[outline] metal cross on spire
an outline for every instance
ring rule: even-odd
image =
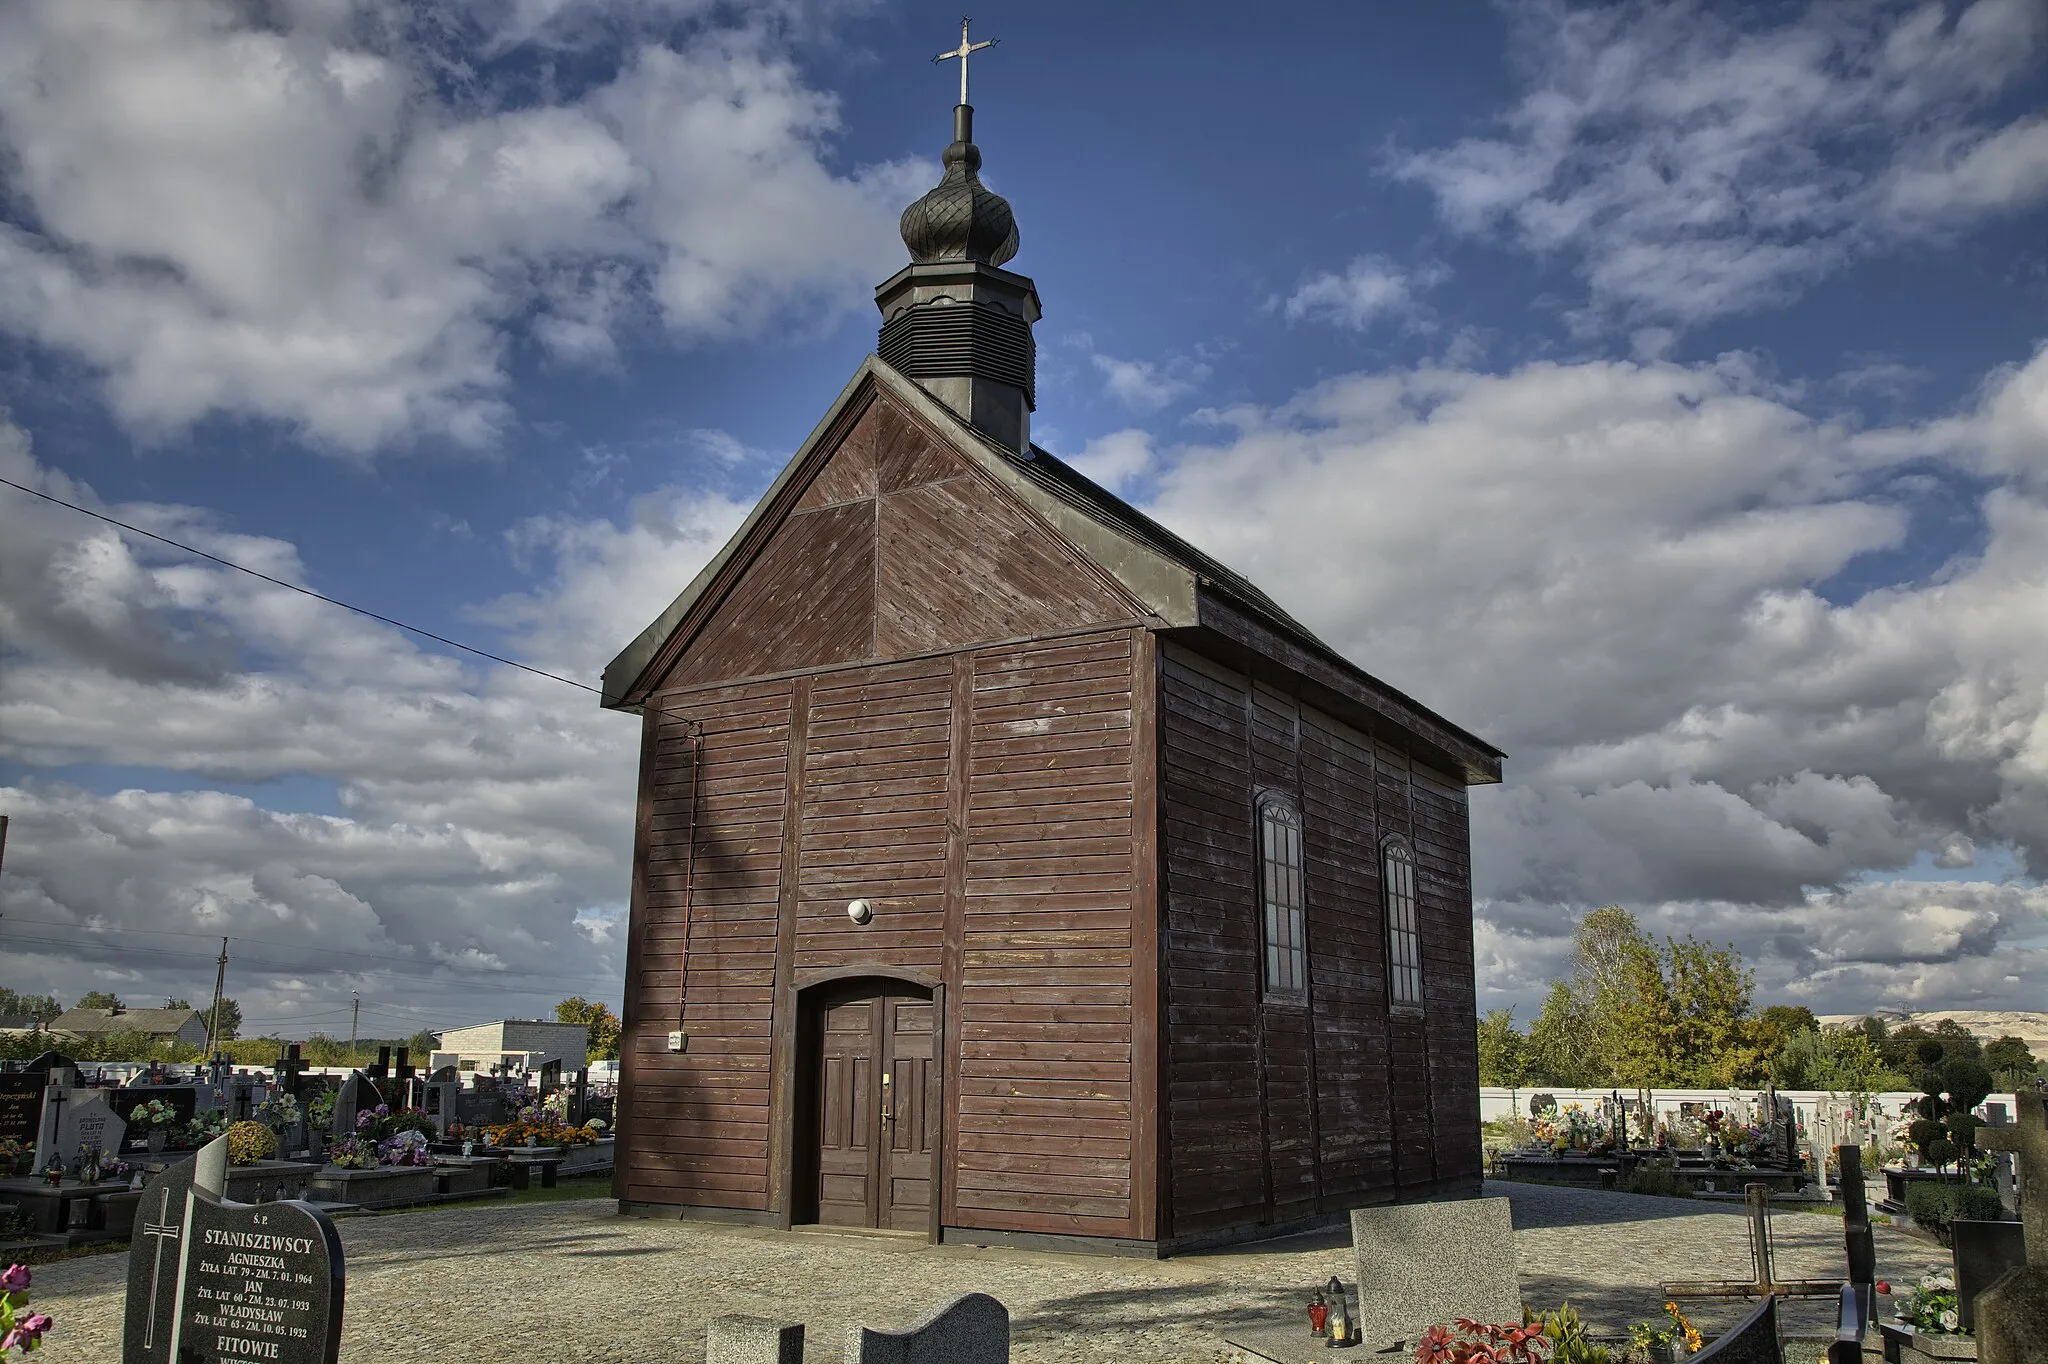
[[[952,59],[958,59],[960,63],[960,89],[959,104],[964,105],[968,104],[968,59],[972,53],[994,46],[999,40],[992,39],[977,43],[970,43],[968,34],[970,18],[963,16],[961,42],[959,48],[936,55],[933,59],[934,64]]]

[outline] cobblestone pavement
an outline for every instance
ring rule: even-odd
[[[1347,1230],[1159,1262],[926,1244],[918,1240],[618,1218],[609,1199],[518,1206],[475,1205],[338,1222],[349,1263],[342,1361],[431,1360],[478,1364],[535,1359],[646,1364],[701,1361],[707,1319],[731,1311],[807,1322],[810,1361],[836,1361],[848,1323],[900,1327],[958,1292],[988,1291],[1010,1306],[1016,1361],[1214,1361],[1223,1357],[1216,1331],[1253,1316],[1297,1312],[1310,1287],[1336,1273],[1353,1280]],[[1490,1184],[1487,1191],[1511,1196],[1525,1299],[1542,1306],[1570,1298],[1597,1331],[1612,1332],[1658,1311],[1663,1278],[1748,1278],[1746,1230],[1741,1211],[1721,1205],[1530,1185]],[[35,1270],[34,1302],[59,1322],[38,1358],[44,1364],[111,1364],[119,1359],[125,1255],[53,1263]],[[1830,1278],[1844,1272],[1840,1222],[1832,1217],[1782,1212],[1773,1221],[1781,1277]],[[1904,1279],[1944,1255],[1939,1248],[1883,1226],[1877,1228],[1880,1275]],[[1819,1333],[1831,1307],[1794,1304],[1787,1330]],[[1697,1317],[1709,1332],[1736,1319],[1740,1304],[1702,1304]]]

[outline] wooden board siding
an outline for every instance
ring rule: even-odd
[[[1159,693],[1161,812],[1166,908],[1167,1020],[1165,1100],[1171,1137],[1169,1180],[1173,1234],[1177,1237],[1267,1221],[1268,1173],[1262,1150],[1258,940],[1256,925],[1248,688],[1242,677],[1175,646],[1164,648]]]
[[[1313,959],[1315,1030],[1322,1043],[1318,1055],[1319,1164],[1324,1197],[1335,1207],[1385,1201],[1395,1196],[1386,1002],[1386,941],[1375,811],[1376,798],[1372,742],[1360,733],[1311,709],[1303,714],[1301,759],[1304,830],[1308,865],[1308,935]]]
[[[1132,703],[1134,632],[1122,632],[981,651],[973,656],[967,742],[965,905],[958,987],[961,1009],[959,1080],[952,1111],[958,1137],[944,1215],[949,1225],[1009,1231],[1125,1237],[1133,1235],[1133,1192],[1134,1130],[1132,905],[1134,885]]]
[[[1433,1112],[1436,1118],[1436,1172],[1439,1183],[1479,1180],[1484,1160],[1479,1131],[1476,1031],[1471,1022],[1476,1006],[1467,790],[1460,780],[1416,762],[1410,766],[1412,837],[1417,860],[1424,980],[1429,1012],[1429,1066]]]
[[[960,1228],[1129,1238],[1135,1233],[1134,1148],[1152,1129],[1134,1121],[1132,911],[1138,842],[1133,836],[1133,669],[1143,632],[1125,629],[945,657],[836,669],[789,680],[656,697],[672,714],[655,719],[643,896],[634,927],[628,1046],[633,1093],[620,1193],[630,1201],[771,1212],[783,1206],[771,1105],[790,1101],[772,1086],[773,1002],[806,977],[827,970],[921,971],[946,983],[943,1222]],[[664,1050],[686,980],[688,1052]],[[687,796],[692,749],[683,716],[703,724],[694,800]],[[873,921],[856,926],[844,911],[854,897],[871,902]]]
[[[1108,575],[1085,560],[956,451],[937,440],[885,397],[878,394],[802,488],[791,488],[789,508],[721,598],[678,628],[688,641],[658,687],[685,688],[862,661],[896,659],[1134,619],[1144,612]]]
[[[1168,1005],[1165,1074],[1172,1237],[1186,1239],[1470,1183],[1479,1176],[1469,862],[1463,787],[1289,695],[1171,642],[1161,649],[1159,725]],[[1297,799],[1304,818],[1310,987],[1306,1007],[1262,999],[1262,946],[1255,886],[1254,808],[1264,790]],[[1387,1003],[1385,916],[1380,897],[1380,839],[1391,832],[1408,837],[1416,850],[1424,948],[1425,1010],[1396,1012]]]
[[[795,946],[796,969],[809,971],[881,961],[937,973],[943,964],[952,667],[944,658],[827,673],[811,680],[803,773],[801,843]],[[847,916],[847,904],[858,897],[871,902],[873,920],[858,926]]]
[[[625,1200],[766,1211],[768,1200],[771,1002],[776,950],[793,684],[771,682],[693,694],[686,707],[661,697],[650,704],[645,840],[625,995],[624,1051],[631,1102],[621,1106],[625,1156],[616,1184]],[[665,1035],[678,1027],[690,1034],[683,1054],[668,1053]]]

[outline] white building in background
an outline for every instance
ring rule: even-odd
[[[536,1020],[504,1020],[438,1033],[439,1047],[432,1053],[429,1070],[452,1066],[463,1072],[516,1076],[537,1075],[546,1064],[559,1062],[565,1079],[585,1067],[588,1047],[588,1028],[583,1024]]]

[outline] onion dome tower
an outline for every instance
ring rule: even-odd
[[[1035,345],[1031,328],[1041,313],[1033,280],[998,267],[1016,255],[1020,239],[1010,205],[980,183],[981,154],[973,141],[973,108],[965,102],[966,53],[988,44],[968,45],[963,27],[962,50],[939,57],[962,60],[962,102],[954,108],[954,141],[944,150],[944,175],[938,186],[904,210],[899,229],[913,262],[877,288],[876,301],[883,318],[877,350],[881,359],[931,393],[980,432],[1016,454],[1028,455],[1030,414],[1035,405]]]

